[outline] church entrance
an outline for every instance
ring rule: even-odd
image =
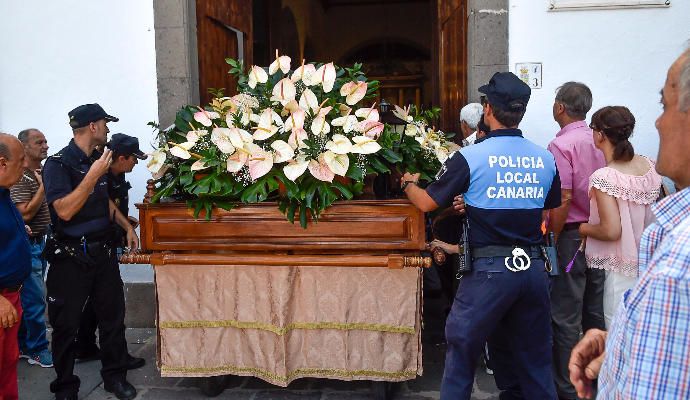
[[[332,61],[341,66],[363,63],[367,77],[381,81],[377,100],[385,99],[389,103],[402,106],[412,104],[419,108],[440,106],[443,110],[438,127],[447,132],[459,132],[457,112],[466,101],[467,63],[467,6],[464,0],[196,0],[197,39],[199,70],[199,89],[202,103],[210,99],[209,88],[234,88],[235,84],[227,73],[228,68],[224,57],[242,58],[245,65],[269,65],[275,57],[275,51],[291,57],[294,69],[303,59],[307,62],[325,62]]]

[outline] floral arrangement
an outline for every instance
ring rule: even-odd
[[[337,199],[351,199],[362,192],[364,177],[369,174],[388,173],[392,169],[407,169],[416,172],[440,167],[423,165],[430,154],[438,155],[436,162],[444,158],[443,134],[428,129],[425,123],[408,115],[403,116],[412,123],[404,136],[411,137],[414,129],[414,144],[395,135],[390,127],[380,122],[376,103],[365,107],[364,102],[373,98],[378,86],[378,81],[367,81],[359,63],[350,68],[341,68],[330,63],[316,65],[303,63],[292,71],[290,57],[277,55],[268,68],[253,65],[246,73],[240,61],[226,59],[238,81],[238,95],[226,98],[220,92],[207,107],[185,106],[177,113],[174,125],[164,130],[151,123],[157,130],[158,148],[152,153],[148,166],[156,181],[156,193],[152,202],[168,197],[186,200],[197,218],[203,210],[209,219],[214,206],[230,210],[238,202],[248,203],[276,199],[281,210],[292,223],[298,215],[301,226],[306,227],[309,218],[317,220],[321,212]],[[410,168],[401,168],[406,159]]]

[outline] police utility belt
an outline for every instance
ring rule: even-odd
[[[112,251],[113,239],[113,229],[106,230],[85,235],[78,237],[70,236],[58,233],[50,233],[47,238],[44,250],[44,255],[47,261],[52,262],[69,258],[78,263],[84,266],[89,267],[95,266],[96,262],[93,258],[99,255],[108,254],[109,257]]]
[[[534,245],[530,246],[512,246],[490,245],[471,249],[471,256],[472,260],[480,258],[496,258],[503,259],[504,265],[509,271],[516,272],[524,271],[530,268],[533,259],[542,259],[545,263],[545,270],[551,274],[553,274],[555,260],[552,260],[545,246]]]

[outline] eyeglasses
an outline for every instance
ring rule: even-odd
[[[590,122],[589,127],[590,129],[594,131],[600,131],[600,130],[595,124],[591,123]]]
[[[488,104],[488,101],[487,96],[483,95],[481,96],[480,97],[480,103],[483,107],[484,106]]]

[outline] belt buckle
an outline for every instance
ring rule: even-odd
[[[512,256],[505,257],[504,262],[505,267],[512,272],[518,272],[527,270],[531,265],[531,259],[529,255],[523,248],[519,247],[515,247],[512,251]],[[509,261],[511,261],[511,265],[509,265]]]

